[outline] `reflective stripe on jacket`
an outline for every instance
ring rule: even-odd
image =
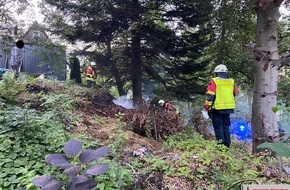
[[[235,102],[234,95],[235,87],[234,80],[229,78],[225,79],[224,78],[216,77],[217,78],[213,78],[213,80],[216,86],[215,97],[214,104],[213,102],[212,108],[218,110],[233,109],[236,107]]]

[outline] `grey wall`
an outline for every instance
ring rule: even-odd
[[[57,78],[61,80],[65,80],[66,76],[66,61],[65,59],[66,55],[64,51],[57,47],[52,47],[48,48],[37,45],[25,44],[24,48],[21,49],[22,53],[22,58],[23,62],[22,69],[23,72],[32,73],[44,73],[51,77]],[[5,53],[4,48],[11,50],[14,46],[0,46],[0,68],[10,68],[9,62],[10,58],[10,53]]]

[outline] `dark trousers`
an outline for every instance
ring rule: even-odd
[[[87,80],[87,88],[92,88],[90,87],[94,86],[94,82],[89,80]]]
[[[223,144],[229,148],[230,146],[231,141],[230,136],[230,124],[231,126],[230,119],[230,114],[222,113],[216,110],[213,110],[211,114],[211,117],[214,130],[217,141],[221,144]]]

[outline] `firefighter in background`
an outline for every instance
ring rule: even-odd
[[[96,64],[95,62],[91,62],[89,67],[86,70],[86,75],[87,87],[90,88],[95,85],[97,75],[95,74],[97,74],[96,71]]]
[[[177,114],[179,114],[180,113],[178,109],[176,107],[175,108],[171,102],[167,102],[167,103],[163,100],[161,98],[161,101],[160,99],[158,103],[162,109],[166,111],[173,111]]]
[[[216,66],[214,70],[216,77],[211,79],[209,84],[207,87],[207,98],[205,102],[204,107],[208,112],[211,118],[215,134],[216,140],[217,138],[218,143],[222,144],[229,148],[231,143],[230,136],[230,128],[229,130],[231,124],[230,119],[230,114],[234,113],[235,106],[235,97],[238,92],[237,88],[233,79],[229,78],[228,74],[228,70],[225,65],[219,64],[221,65]]]

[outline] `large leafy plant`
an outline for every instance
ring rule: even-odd
[[[266,142],[261,144],[258,146],[257,147],[257,148],[262,149],[268,149],[274,152],[283,157],[285,157],[290,158],[290,149],[286,142],[282,142],[278,141],[280,142],[272,143]]]
[[[109,148],[105,146],[95,150],[91,149],[86,150],[82,150],[82,143],[76,140],[72,140],[64,144],[63,150],[66,155],[62,154],[50,154],[45,157],[47,163],[58,167],[64,170],[62,172],[68,176],[67,183],[57,179],[50,175],[45,175],[34,178],[32,181],[34,185],[39,187],[43,190],[57,190],[66,185],[66,190],[88,190],[92,189],[96,187],[98,183],[90,176],[97,176],[103,174],[109,170],[109,166],[103,163],[89,164],[101,157],[108,156]],[[73,158],[70,163],[69,158]]]
[[[61,150],[63,143],[67,141],[67,137],[66,132],[63,128],[63,124],[57,119],[52,119],[44,114],[40,113],[33,109],[22,108],[18,106],[13,106],[6,104],[0,111],[0,169],[0,190],[5,189],[16,189],[17,187],[24,186],[28,189],[31,187],[31,180],[34,176],[52,172],[52,169],[47,164],[38,162],[40,156],[49,153]]]

